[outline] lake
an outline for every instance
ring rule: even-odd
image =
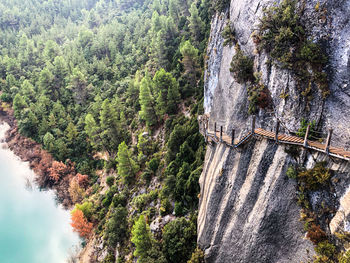
[[[49,191],[39,191],[33,182],[34,174],[30,169],[28,163],[23,162],[10,151],[4,147],[4,144],[0,143],[0,263],[61,263],[65,262],[69,255],[73,253],[78,249],[80,242],[78,235],[72,231],[70,224],[70,212],[63,209],[55,204],[53,192]],[[0,141],[4,136],[4,132],[9,127],[5,124],[0,124]]]

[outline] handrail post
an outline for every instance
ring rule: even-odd
[[[217,124],[218,123],[214,122],[214,137],[217,138],[216,134],[216,130]]]
[[[234,145],[234,141],[235,131],[236,130],[232,129],[231,140],[231,145]]]
[[[277,120],[275,134],[275,140],[277,144],[278,142],[278,136],[280,124],[280,122],[281,121]]]
[[[303,146],[306,147],[307,147],[307,140],[309,135],[310,129],[310,125],[308,125],[307,128],[305,135],[304,140]]]
[[[256,117],[254,114],[252,117],[252,130],[251,131],[253,135],[255,133],[255,129]]]
[[[223,126],[220,126],[220,142],[224,141],[222,140],[223,130]]]
[[[329,154],[329,148],[330,144],[333,131],[334,130],[330,128],[328,134],[325,147],[325,153]]]

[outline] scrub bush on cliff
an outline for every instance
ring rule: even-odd
[[[232,59],[230,71],[232,72],[237,82],[241,84],[245,83],[249,81],[253,81],[254,80],[253,59],[245,55],[238,45],[236,45],[236,52]]]
[[[163,251],[165,256],[169,263],[186,263],[190,258],[192,254],[196,247],[196,225],[192,222],[183,217],[176,219],[165,226],[163,230]]]

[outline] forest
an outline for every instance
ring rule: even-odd
[[[203,112],[203,82],[204,62],[212,15],[216,12],[224,12],[230,1],[187,0],[3,0],[0,5],[0,87],[2,108],[12,107],[20,134],[33,140],[42,146],[45,152],[38,170],[37,182],[42,189],[53,188],[57,193],[57,201],[72,210],[72,227],[81,235],[83,246],[90,242],[100,244],[104,253],[95,252],[91,257],[91,262],[149,262],[203,262],[203,252],[196,247],[197,212],[199,188],[198,180],[201,173],[205,150],[205,143],[198,131],[197,115]],[[152,222],[164,222],[164,218],[171,219],[155,230],[149,228]]]

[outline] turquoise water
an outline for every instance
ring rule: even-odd
[[[70,224],[70,213],[56,206],[52,192],[40,192],[32,182],[34,174],[29,168],[27,163],[23,163],[9,150],[4,149],[0,143],[0,263],[63,263],[77,248],[80,242],[76,233],[73,233]],[[3,135],[4,126],[0,124],[0,139]]]

